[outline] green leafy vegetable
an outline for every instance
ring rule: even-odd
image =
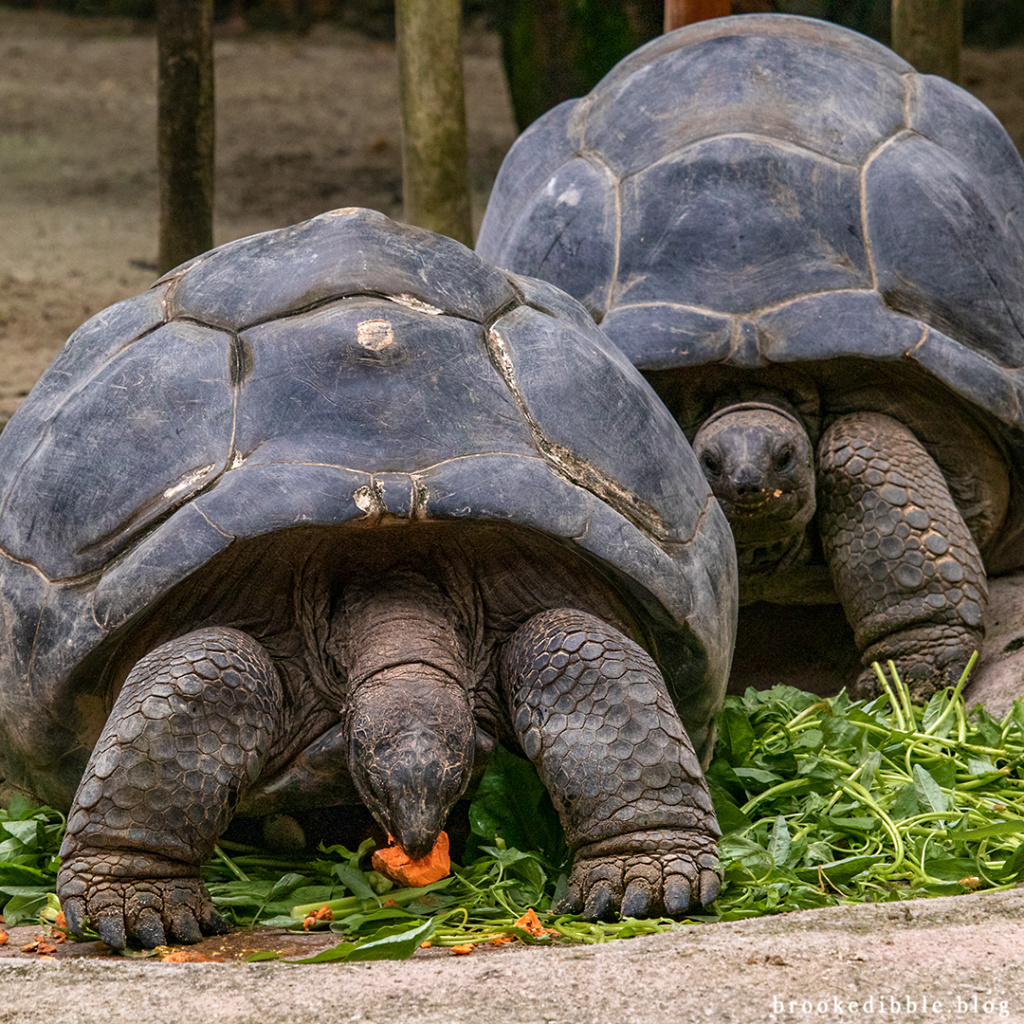
[[[723,833],[719,852],[724,881],[720,898],[696,920],[735,919],[788,910],[1015,886],[1024,873],[1024,705],[1019,701],[1001,722],[979,707],[968,713],[961,694],[964,681],[916,708],[891,664],[887,675],[879,670],[881,697],[854,703],[845,694],[828,700],[784,686],[729,698],[718,719],[719,741],[707,776]],[[601,942],[680,927],[668,919],[591,923],[550,911],[565,890],[569,857],[552,803],[530,764],[499,747],[470,808],[471,837],[463,860],[449,877],[414,890],[399,888],[367,866],[372,841],[353,851],[336,845],[309,859],[288,859],[225,841],[202,872],[218,909],[240,927],[258,923],[295,930],[330,929],[340,943],[303,963],[405,958],[423,943],[451,946],[503,940]],[[16,798],[0,816],[0,903],[9,925],[55,916],[54,884],[63,817]],[[547,930],[537,935],[518,921],[532,907]],[[310,920],[325,905],[332,919]],[[277,954],[252,954],[253,961]]]

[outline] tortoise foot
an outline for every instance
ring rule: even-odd
[[[105,943],[115,949],[131,946],[150,949],[168,942],[192,944],[200,941],[204,935],[227,933],[231,928],[214,907],[205,886],[196,875],[184,875],[167,877],[125,876],[124,871],[141,865],[126,864],[126,858],[113,851],[84,851],[63,864],[57,878],[57,892],[70,932],[80,939],[87,921]],[[148,865],[152,870],[188,870],[185,866],[175,867],[153,863]]]
[[[866,666],[851,689],[851,694],[855,699],[870,698],[878,694],[880,687],[872,663],[878,661],[889,679],[887,661],[892,660],[901,681],[906,685],[913,702],[924,703],[939,690],[956,685],[964,671],[972,654],[980,645],[977,636],[954,627],[944,626],[909,629],[882,639],[863,653],[862,659]]]
[[[581,848],[576,854],[566,895],[556,908],[558,912],[582,914],[587,920],[609,920],[615,917],[681,917],[711,903],[717,896],[721,885],[714,839],[705,833],[686,830],[653,830],[630,833]]]

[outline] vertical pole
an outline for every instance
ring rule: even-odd
[[[689,24],[707,19],[727,16],[731,14],[731,0],[665,0],[664,13],[664,33]]]
[[[959,83],[963,25],[963,0],[892,0],[892,48],[921,73],[940,75]]]
[[[157,9],[158,67],[158,160],[160,215],[158,264],[161,274],[213,246],[214,139],[213,0],[159,0]]]
[[[396,0],[396,22],[403,132],[403,184],[404,218],[409,222],[452,237],[472,246],[472,225],[469,187],[464,85],[461,40],[461,0]]]

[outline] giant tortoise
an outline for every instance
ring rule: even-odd
[[[500,266],[546,279],[580,299],[609,336],[652,382],[691,440],[736,536],[743,605],[841,604],[863,662],[851,674],[860,694],[875,685],[869,663],[893,658],[918,698],[957,679],[984,632],[988,577],[1024,564],[1024,497],[1021,490],[1024,329],[1024,165],[1001,125],[983,105],[943,78],[919,74],[893,52],[861,35],[822,21],[782,15],[748,15],[703,22],[656,39],[623,60],[585,97],[552,109],[516,141],[499,174],[478,241],[478,253]],[[828,616],[811,617],[807,637],[820,632]],[[774,615],[768,622],[785,632],[787,616]]]
[[[494,737],[534,762],[560,813],[574,858],[566,907],[592,916],[680,914],[714,898],[716,821],[701,769],[728,674],[737,603],[735,556],[730,533],[687,442],[652,390],[575,302],[547,284],[496,271],[459,243],[364,210],[341,210],[216,249],[167,275],[148,292],[99,313],[72,336],[0,437],[0,772],[7,784],[70,811],[57,890],[73,933],[89,918],[110,946],[192,940],[223,927],[199,879],[199,867],[236,811],[252,815],[361,803],[413,858],[428,852]]]

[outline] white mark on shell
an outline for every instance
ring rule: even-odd
[[[369,351],[378,352],[394,344],[394,333],[390,322],[385,319],[374,319],[360,322],[357,327],[357,343]]]
[[[402,293],[391,297],[391,300],[396,303],[430,315],[440,315],[444,313],[443,309],[432,305],[408,293]]]
[[[163,494],[164,498],[169,500],[173,498],[184,491],[188,490],[201,481],[215,469],[215,464],[211,464],[192,471],[184,477],[176,484],[166,489]]]
[[[233,457],[229,469],[235,469],[241,466],[244,461],[244,457],[240,451],[236,451]]]
[[[383,497],[383,488],[378,484],[373,484],[357,488],[353,494],[353,500],[359,510],[367,515],[382,514],[388,512]]]
[[[581,197],[581,193],[577,187],[571,186],[562,193],[558,198],[557,203],[574,207],[578,205]]]

